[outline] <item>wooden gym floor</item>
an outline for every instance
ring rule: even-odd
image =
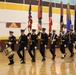
[[[52,57],[50,52],[47,48],[46,53],[46,61],[44,62],[41,61],[41,56],[38,49],[37,51],[36,49],[36,62],[34,63],[31,62],[31,59],[27,51],[25,51],[26,55],[25,57],[26,59],[26,63],[24,64],[20,64],[20,61],[16,53],[16,51],[13,53],[15,53],[14,60],[15,61],[14,65],[9,66],[8,63],[9,62],[7,58],[6,57],[3,52],[0,52],[0,75],[76,75],[76,50],[74,50],[75,55],[73,56],[75,57],[70,58],[70,56],[69,58],[70,54],[68,50],[69,49],[66,49],[67,57],[66,55],[65,59],[61,59],[61,53],[58,47],[56,50],[56,57],[55,61],[52,61],[51,59]]]

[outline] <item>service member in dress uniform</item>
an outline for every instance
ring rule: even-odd
[[[9,31],[9,35],[10,35],[8,39],[8,41],[6,45],[7,50],[8,49],[11,48],[10,50],[14,51],[15,44],[16,42],[16,38],[13,34],[13,31]],[[10,65],[14,64],[14,53],[12,56],[8,58],[10,62],[8,65]],[[9,47],[10,48],[8,48],[8,47]]]
[[[62,31],[61,35],[60,36],[61,39],[60,50],[62,54],[61,60],[62,59],[66,56],[65,50],[66,44],[66,36],[65,31]]]
[[[66,33],[66,38],[67,38],[66,42],[66,46],[69,47],[69,34],[70,30],[69,29]]]
[[[25,56],[24,49],[28,48],[27,47],[27,37],[24,32],[26,30],[21,29],[21,34],[19,38],[19,41],[16,43],[19,43],[19,47],[17,51],[17,53],[20,59],[21,63],[21,64],[25,63]],[[20,53],[22,50],[22,54]]]
[[[37,31],[34,29],[32,29],[32,32],[30,40],[29,50],[28,50],[30,57],[31,55],[32,60],[30,61],[35,62],[36,60],[35,59],[35,55],[36,55],[35,51],[37,44],[37,36],[35,32]]]
[[[52,60],[54,60],[56,55],[55,52],[55,47],[57,43],[57,34],[55,32],[57,31],[53,30],[53,33],[50,35],[52,35],[52,39],[50,47],[50,51],[52,54]]]
[[[74,32],[74,47],[76,50],[76,32]]]
[[[42,27],[42,32],[40,36],[40,41],[41,39],[40,44],[40,52],[42,56],[42,61],[45,61],[45,50],[48,40],[48,36],[46,32],[44,31],[47,29],[43,28]]]
[[[8,39],[7,45],[5,45],[9,47],[14,51],[15,44],[16,42],[16,38],[13,34],[13,31],[9,31],[9,35],[10,35]]]
[[[69,43],[68,47],[71,54],[70,57],[73,57],[74,55],[73,48],[74,38],[74,34],[72,28],[69,32],[69,41],[68,45]]]

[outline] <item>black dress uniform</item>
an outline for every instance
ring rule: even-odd
[[[69,38],[69,46],[68,47],[71,54],[70,57],[73,57],[74,55],[73,49],[74,37],[74,32],[73,34],[71,29],[70,31]]]
[[[62,59],[66,56],[65,52],[66,42],[66,35],[63,30],[62,33],[60,37],[61,37],[61,39],[60,50],[62,54],[61,60]]]
[[[33,62],[35,62],[35,56],[36,52],[35,54],[35,48],[37,44],[37,35],[35,33],[36,30],[34,29],[33,28],[30,40],[29,50],[28,50],[30,57],[31,55],[32,61]]]
[[[8,44],[8,48],[9,46],[14,52],[14,49],[16,41],[16,37],[13,35],[11,36],[9,36],[7,46]],[[14,32],[12,31],[9,32],[10,34]]]
[[[45,47],[47,44],[48,40],[48,36],[45,32],[46,29],[44,28],[42,28],[43,33],[42,31],[41,36],[40,48],[40,52],[43,58],[42,57],[42,61],[45,61]]]
[[[66,36],[67,40],[66,41],[66,46],[69,47],[69,32],[71,31],[67,31]]]
[[[76,50],[76,31],[74,34],[74,46]]]
[[[8,39],[7,46],[8,47],[10,47],[13,52],[14,50],[14,46],[16,42],[16,38],[13,34],[13,31],[9,31],[10,35]],[[10,62],[8,65],[10,65],[14,64],[14,55],[12,55],[12,56],[8,58]]]
[[[27,47],[27,37],[24,33],[24,30],[21,30],[21,34],[22,33],[19,39],[19,47],[17,51],[17,53],[22,62],[20,63],[25,63],[24,56],[25,58],[24,48]],[[20,53],[22,50],[22,54]]]
[[[54,60],[56,55],[55,54],[55,47],[57,43],[57,34],[53,33],[52,35],[52,39],[50,47],[50,51],[52,54],[52,60]],[[52,31],[55,32],[55,30]]]

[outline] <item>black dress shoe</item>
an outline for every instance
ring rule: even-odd
[[[66,54],[63,56],[66,57]]]
[[[75,54],[71,54],[70,57],[73,57],[74,55]]]
[[[32,61],[33,62],[35,62],[34,58]]]
[[[22,60],[21,64],[25,64],[24,60],[23,62]]]
[[[43,58],[42,61],[45,61],[45,58]]]
[[[23,61],[21,58],[20,61]]]
[[[12,62],[7,65],[13,65],[15,63],[13,62]]]
[[[50,60],[55,60],[55,57],[54,57]]]
[[[64,59],[64,57],[61,57],[61,59]]]

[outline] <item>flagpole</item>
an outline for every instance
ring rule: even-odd
[[[23,10],[25,10],[24,7],[25,4],[25,0],[23,0]]]
[[[4,3],[4,9],[6,9],[6,0],[4,0],[5,5]]]

